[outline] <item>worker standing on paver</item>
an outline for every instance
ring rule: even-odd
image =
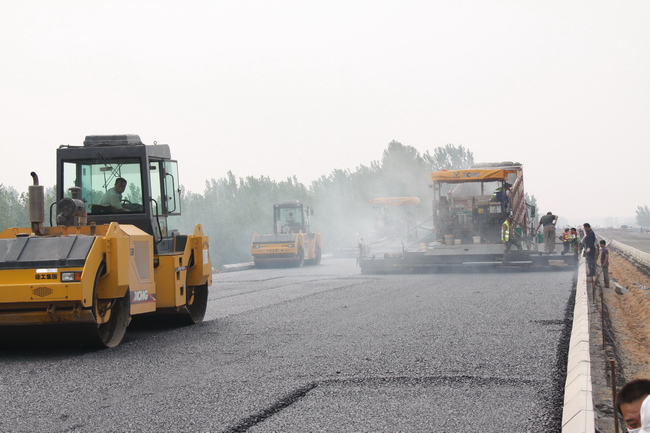
[[[513,245],[516,246],[517,250],[522,250],[521,245],[516,238],[517,234],[514,230],[513,223],[513,216],[509,214],[506,220],[502,225],[501,232],[501,240],[505,245],[505,254],[507,255]]]
[[[563,250],[561,254],[564,255],[569,252],[571,244],[571,239],[570,228],[567,226],[559,237],[563,244]]]
[[[542,216],[536,229],[537,232],[541,226],[543,226],[544,242],[545,240],[544,249],[546,254],[553,254],[555,247],[556,225],[558,218],[558,216],[549,211],[546,215]]]
[[[581,243],[582,240],[577,231],[576,228],[571,228],[570,232],[571,236],[571,242],[572,250],[576,258],[577,258],[580,251]]]
[[[512,185],[506,182],[502,186],[498,187],[493,193],[490,201],[494,201],[499,202],[503,204],[503,209],[509,212],[510,198],[512,191],[511,189]]]

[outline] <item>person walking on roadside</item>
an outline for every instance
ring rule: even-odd
[[[609,288],[609,275],[608,271],[609,263],[609,252],[604,239],[599,242],[600,246],[600,264],[602,272],[604,284],[604,288]]]
[[[596,236],[589,223],[584,223],[583,226],[585,230],[585,236],[583,240],[584,246],[584,253],[587,261],[588,271],[587,276],[591,277],[595,276],[596,272],[596,246],[595,244],[596,240]]]
[[[545,242],[544,249],[546,254],[553,254],[555,249],[556,225],[558,218],[558,216],[549,211],[546,215],[542,216],[536,229],[537,232],[542,225],[543,227],[544,240]]]
[[[635,379],[625,384],[618,392],[616,398],[616,404],[618,411],[622,416],[625,424],[629,432],[638,432],[642,426],[641,421],[641,407],[644,401],[650,394],[650,380],[644,379]]]

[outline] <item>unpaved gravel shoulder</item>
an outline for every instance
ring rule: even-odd
[[[611,359],[615,362],[617,389],[628,381],[638,378],[650,378],[650,328],[649,324],[650,312],[650,275],[644,270],[640,269],[614,250],[610,249],[610,289],[602,289],[596,284],[596,303],[592,297],[591,344],[594,403],[597,413],[597,426],[599,432],[614,432],[610,363]],[[615,288],[615,281],[628,290],[619,294]],[[590,299],[594,292],[593,287],[589,285]],[[627,431],[621,424],[618,431]],[[605,331],[603,344],[603,326]],[[601,317],[601,309],[605,313]]]

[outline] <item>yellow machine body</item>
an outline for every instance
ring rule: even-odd
[[[316,261],[320,262],[321,240],[320,233],[315,233],[310,236],[302,233],[292,234],[264,235],[255,233],[253,238],[252,255],[256,264],[260,267],[278,265],[293,265],[301,266],[303,261],[308,264]]]
[[[207,237],[203,235],[201,227],[197,226],[193,235],[188,236],[184,248],[172,254],[154,255],[153,237],[134,226],[114,223],[108,225],[72,227],[52,227],[48,236],[36,237],[27,229],[7,229],[0,233],[0,239],[12,239],[13,243],[35,243],[29,250],[12,244],[6,253],[18,254],[14,269],[0,269],[0,325],[81,322],[102,324],[110,318],[100,306],[129,294],[131,315],[154,312],[166,308],[177,309],[186,305],[188,285],[200,286],[212,284],[212,276]],[[77,257],[73,260],[66,260],[59,255],[58,259],[63,265],[58,267],[50,260],[40,261],[38,254],[49,260],[52,248],[41,249],[37,243],[47,244],[49,238],[60,245],[83,254],[83,258]],[[19,260],[21,252],[36,255],[28,260]],[[64,265],[65,261],[74,262],[71,266]],[[29,266],[45,262],[46,266]],[[189,266],[193,257],[194,265]]]
[[[322,247],[321,236],[319,232],[312,232],[310,228],[310,218],[313,212],[310,208],[295,200],[291,200],[274,205],[274,229],[272,234],[262,234],[254,233],[251,251],[256,267],[260,268],[264,267],[303,266],[303,264],[311,264],[315,265],[320,263]]]
[[[208,240],[199,224],[195,226],[193,234],[183,235],[176,229],[181,211],[181,192],[176,161],[172,160],[169,145],[144,145],[136,134],[107,136],[87,136],[82,146],[61,145],[57,150],[56,210],[50,205],[50,226],[45,226],[44,189],[33,172],[34,185],[29,187],[29,204],[30,228],[10,228],[0,232],[0,326],[64,323],[89,324],[89,344],[112,348],[122,340],[132,316],[153,313],[173,314],[182,324],[202,322],[207,307],[208,289],[212,282],[212,269]]]

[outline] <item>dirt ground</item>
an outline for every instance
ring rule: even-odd
[[[603,338],[600,309],[600,285],[596,285],[596,301],[592,306],[592,336],[592,380],[594,403],[597,413],[597,432],[614,433],[614,412],[612,402],[612,392],[609,360],[614,360],[616,369],[616,379],[617,389],[630,380],[640,378],[650,378],[650,300],[650,273],[646,270],[642,270],[610,248],[610,282],[609,289],[602,289],[606,312],[605,316],[606,344],[602,345]],[[589,283],[590,298],[593,298],[593,286]],[[619,432],[625,432],[623,425],[619,424]],[[602,274],[599,279],[599,284],[603,285]],[[618,290],[615,282],[624,288]]]
[[[612,328],[614,332],[620,359],[623,364],[624,380],[628,381],[637,378],[650,378],[650,315],[650,275],[640,270],[623,257],[611,250],[610,255],[610,288],[603,291],[608,310]],[[622,294],[618,294],[613,283],[615,279],[621,286],[626,287],[628,291]]]

